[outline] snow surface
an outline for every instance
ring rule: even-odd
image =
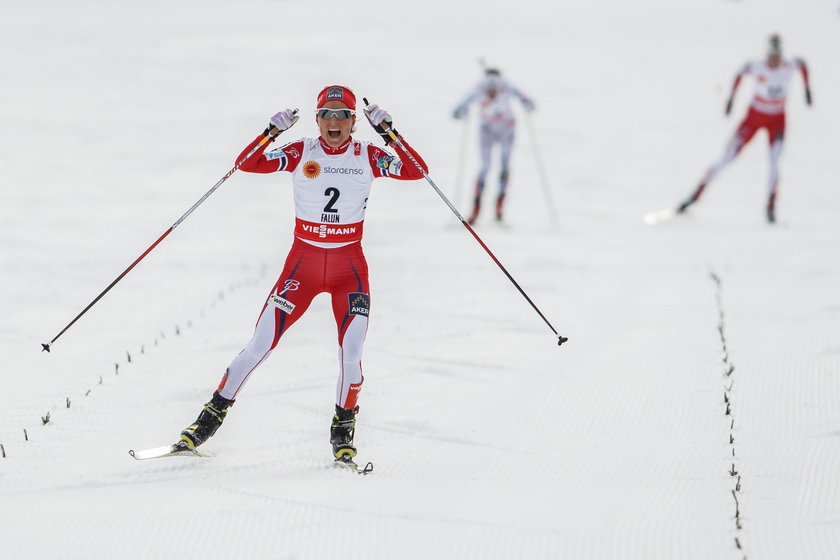
[[[134,2],[4,2],[0,26],[0,283],[0,388],[0,558],[105,558],[840,558],[840,192],[840,19],[836,1],[822,0],[423,2]],[[482,218],[478,232],[569,343],[562,346],[426,183],[375,182],[365,231],[374,299],[356,444],[377,470],[366,478],[331,467],[327,437],[336,380],[335,330],[326,296],[321,296],[248,383],[220,432],[202,448],[216,457],[135,462],[126,451],[169,443],[192,421],[245,341],[291,242],[292,209],[289,176],[235,175],[46,353],[38,350],[233,165],[233,159],[277,110],[291,106],[310,112],[316,91],[329,82],[345,83],[393,113],[397,127],[425,157],[435,180],[462,210],[475,164],[474,133],[449,117],[454,104],[479,77],[478,57],[498,67],[537,102],[532,135],[519,128],[505,230]],[[721,150],[748,103],[750,83],[740,91],[732,118],[721,116],[726,91],[743,61],[762,56],[767,35],[780,31],[788,54],[803,55],[811,66],[815,105],[806,109],[798,76],[792,84],[776,226],[764,223],[768,150],[763,132],[718,179],[690,215],[649,228],[641,216],[682,200]],[[551,178],[557,226],[552,228],[531,147],[534,137]],[[315,135],[313,121],[303,118],[289,136]],[[465,131],[470,150],[465,162],[457,157]],[[365,122],[357,136],[376,138]]]

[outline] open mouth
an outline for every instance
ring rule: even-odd
[[[340,138],[341,133],[340,129],[328,129],[328,136],[332,139],[336,139]]]

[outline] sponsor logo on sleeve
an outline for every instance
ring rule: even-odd
[[[301,157],[299,152],[296,148],[292,147],[294,143],[290,142],[265,154],[266,159],[270,160],[281,159],[281,170],[286,168],[287,162],[287,158],[290,157],[297,159]]]
[[[348,294],[349,302],[349,314],[369,317],[370,297],[368,294],[357,292]]]
[[[391,165],[395,158],[386,153],[384,153],[378,157],[376,165],[380,169],[385,173],[388,173]]]
[[[266,159],[270,160],[279,159],[285,159],[285,153],[279,148],[265,154]]]

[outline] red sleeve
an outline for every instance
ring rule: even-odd
[[[730,95],[730,99],[734,99],[735,94],[742,79],[744,75],[752,73],[752,64],[748,61],[739,71],[736,75],[731,89]]]
[[[740,83],[742,77],[742,73],[738,73],[740,74],[737,74],[733,83],[730,94],[730,99],[734,98],[735,94]]]
[[[810,91],[808,69],[806,64],[804,60],[800,59],[796,59],[796,63],[801,73],[806,91]]]
[[[400,158],[397,159],[387,151],[371,144],[368,147],[368,155],[371,168],[375,177],[389,177],[402,180],[416,180],[424,177],[424,172],[428,174],[428,167],[422,157],[399,135],[399,142],[393,142],[389,145],[394,148]],[[421,166],[423,170],[418,169],[417,164]],[[405,149],[401,148],[400,143]]]
[[[267,154],[264,152],[269,143],[262,144],[248,159],[241,163],[239,170],[255,173],[270,173],[278,171],[294,171],[301,159],[303,150],[303,141],[296,141],[275,149]],[[238,156],[237,162],[241,162],[256,146],[266,138],[263,133],[247,146]]]

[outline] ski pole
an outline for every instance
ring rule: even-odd
[[[553,226],[557,226],[556,217],[556,209],[551,192],[551,188],[548,182],[547,175],[543,163],[532,122],[529,113],[525,112],[525,119],[531,142],[532,150],[537,166],[538,172],[546,201],[549,211],[550,220]]]
[[[215,191],[256,152],[265,145],[273,141],[281,132],[272,133],[277,127],[271,126],[268,135],[264,138],[208,191],[194,204],[133,262],[114,280],[100,293],[48,343],[42,343],[42,351],[50,352],[51,345],[71,327],[109,291],[124,277],[179,225]],[[296,115],[293,122],[297,121],[298,117]]]
[[[427,181],[455,215],[467,229],[527,301],[558,338],[558,345],[562,345],[569,338],[561,336],[540,310],[493,253],[440,189],[429,176],[420,164],[405,147],[401,140],[384,121],[380,125],[392,141],[397,144],[422,174]],[[369,105],[368,99],[363,98],[365,105]]]
[[[460,200],[463,181],[463,173],[466,166],[466,157],[469,132],[469,112],[464,119],[464,123],[461,135],[461,139],[458,156],[455,183],[453,198],[456,203]]]

